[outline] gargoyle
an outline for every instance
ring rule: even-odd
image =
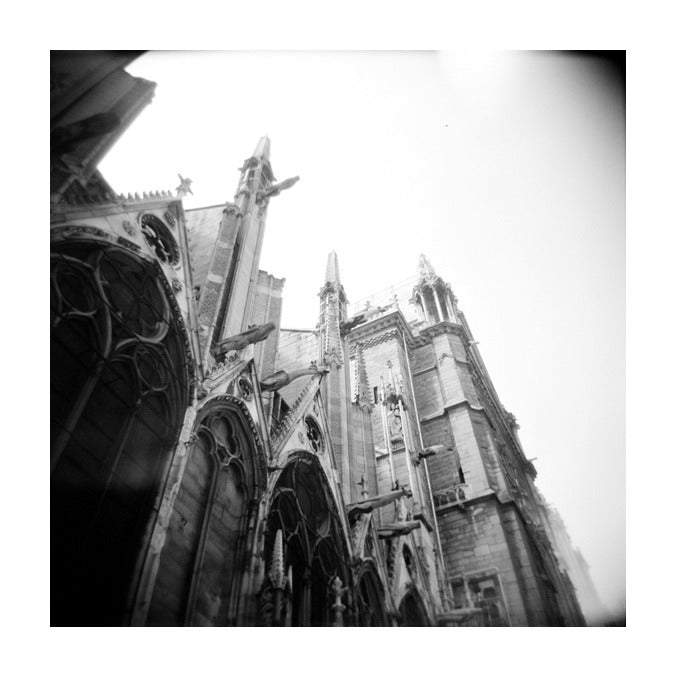
[[[355,315],[341,324],[340,327],[342,333],[345,334],[358,325],[367,322],[375,316],[384,312],[393,306],[393,302],[385,306],[378,306],[372,307],[369,301],[367,301],[364,311]]]
[[[416,529],[419,529],[421,524],[418,520],[411,520],[407,521],[401,521],[387,524],[377,528],[378,537],[381,539],[386,539],[405,535]]]
[[[260,381],[260,386],[262,391],[276,391],[302,376],[309,375],[313,375],[319,373],[327,373],[329,369],[328,365],[311,365],[310,367],[289,372],[282,370],[276,372]]]
[[[441,444],[430,445],[430,446],[426,447],[419,452],[419,457],[424,458],[434,455],[443,451],[449,449],[449,447]]]
[[[211,351],[213,356],[219,361],[224,357],[227,352],[237,350],[242,350],[249,345],[265,340],[275,327],[275,323],[269,322],[261,325],[254,325],[244,332],[240,334],[224,339],[213,346]]]
[[[257,202],[261,202],[275,196],[279,195],[281,191],[291,188],[298,181],[300,177],[296,176],[271,185],[266,189],[259,191],[257,195]]]

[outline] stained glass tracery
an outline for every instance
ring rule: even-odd
[[[51,273],[51,446],[52,468],[51,510],[52,530],[52,624],[109,625],[120,623],[142,537],[187,405],[188,367],[183,337],[154,267],[117,246],[85,241],[65,241],[53,246]]]
[[[322,626],[331,625],[334,617],[331,585],[337,576],[343,583],[350,580],[349,567],[346,544],[339,515],[320,467],[314,456],[306,453],[299,455],[290,462],[282,473],[275,489],[268,518],[266,552],[272,553],[272,543],[278,529],[282,531],[284,544],[285,564],[291,574],[290,624],[297,626]]]

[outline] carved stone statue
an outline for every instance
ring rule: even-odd
[[[302,376],[309,375],[313,375],[319,373],[327,373],[329,369],[328,365],[320,365],[312,364],[310,367],[289,372],[282,370],[276,372],[260,381],[260,386],[262,391],[276,391],[292,382],[294,380]]]
[[[254,325],[244,332],[234,336],[226,338],[214,345],[212,352],[213,356],[218,360],[222,359],[228,351],[241,350],[249,345],[265,340],[275,327],[275,323],[269,322],[262,325]]]
[[[261,202],[277,195],[282,191],[291,188],[301,177],[296,176],[271,185],[266,189],[259,191],[257,195],[257,202]]]
[[[192,180],[189,178],[184,178],[178,173],[180,184],[176,189],[178,198],[181,198],[188,194],[188,193],[193,194],[191,188]]]

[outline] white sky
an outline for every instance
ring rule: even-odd
[[[279,180],[299,174],[300,182],[271,201],[261,267],[285,280],[283,327],[310,328],[316,324],[320,288],[329,251],[338,251],[342,281],[352,302],[416,273],[419,254],[424,251],[437,271],[454,288],[504,406],[517,416],[526,456],[537,457],[538,486],[562,514],[572,538],[584,553],[603,601],[612,609],[625,604],[625,151],[623,98],[607,74],[585,59],[533,53],[334,52],[306,53],[239,52],[203,53],[182,52],[145,54],[128,71],[158,83],[155,98],[99,167],[118,192],[176,188],[178,172],[193,179],[193,193],[183,201],[186,209],[220,203],[233,198],[242,160],[250,156],[260,135],[270,135],[272,166]]]

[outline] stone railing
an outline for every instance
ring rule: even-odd
[[[438,508],[446,505],[450,505],[463,502],[466,498],[466,493],[467,485],[463,483],[457,483],[445,489],[433,493],[434,506]]]

